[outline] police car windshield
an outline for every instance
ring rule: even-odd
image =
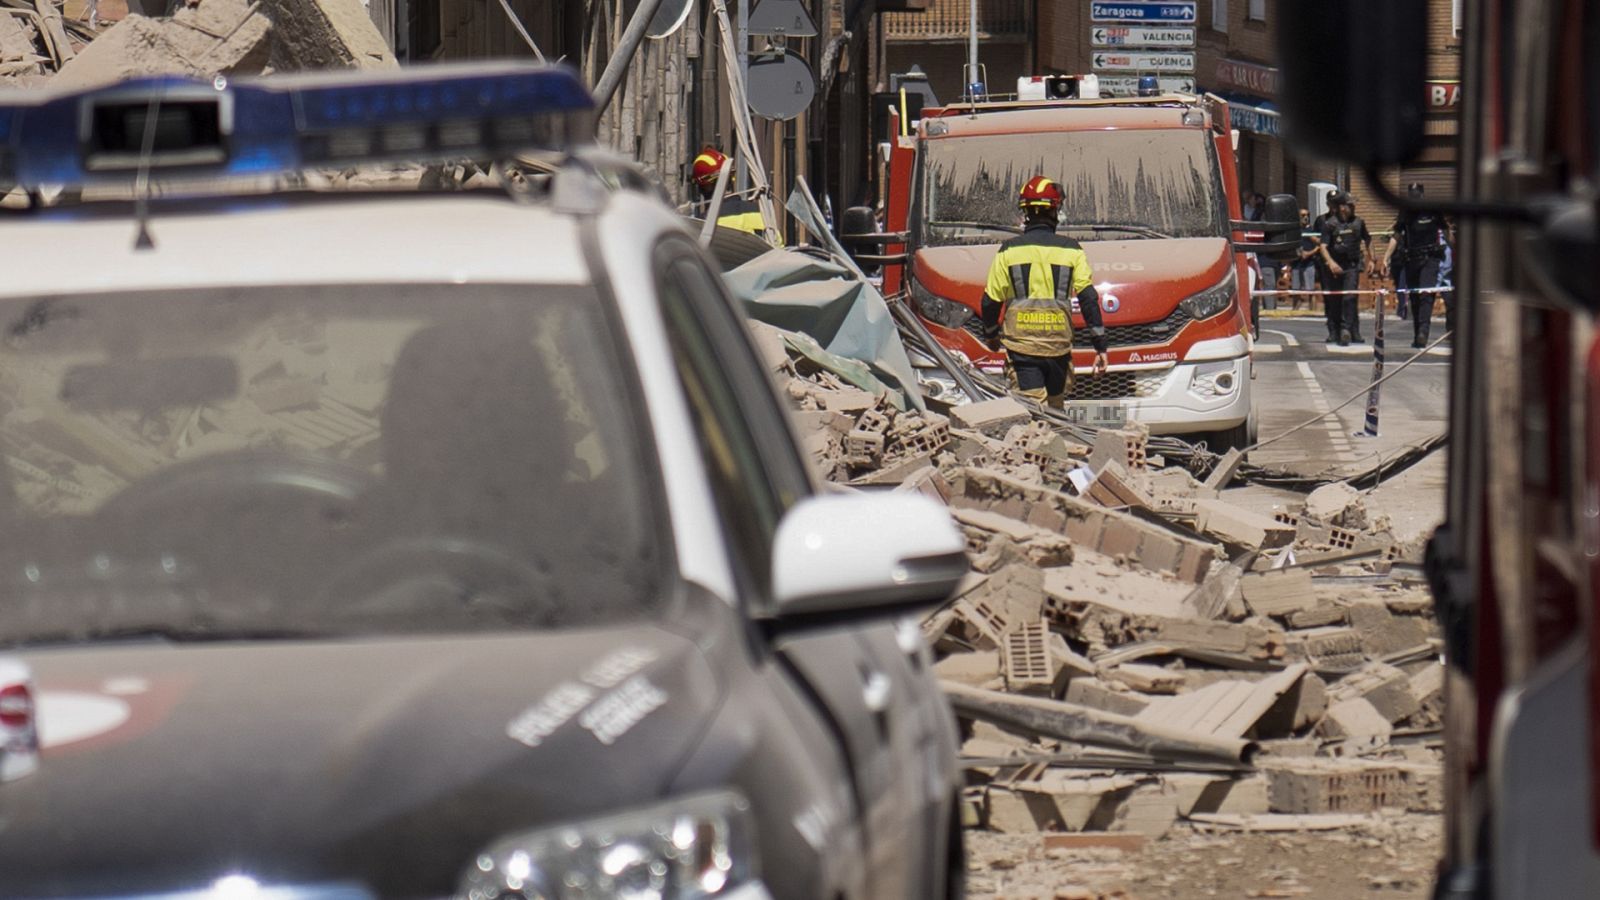
[[[0,646],[142,634],[188,639],[229,636],[402,634],[584,625],[650,615],[660,601],[660,539],[624,374],[611,351],[600,301],[590,287],[393,285],[378,287],[259,287],[0,300],[0,499]]]
[[[1221,193],[1206,132],[1198,129],[1133,129],[1122,130],[946,137],[927,141],[923,173],[922,242],[927,246],[1000,242],[1019,222],[1016,197],[1028,179],[1041,174],[1057,182],[1064,196],[1061,214],[1062,233],[1083,241],[1224,236]]]

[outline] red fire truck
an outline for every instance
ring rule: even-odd
[[[904,241],[886,246],[884,278],[885,295],[903,294],[940,344],[984,369],[999,370],[1004,361],[973,334],[989,267],[1000,243],[1021,230],[1016,198],[1021,184],[1040,173],[1059,183],[1065,197],[1058,232],[1082,243],[1094,271],[1110,347],[1108,375],[1090,379],[1093,352],[1082,341],[1074,356],[1079,376],[1069,397],[1069,414],[1089,425],[1115,427],[1136,419],[1158,434],[1208,434],[1214,446],[1249,444],[1256,428],[1251,399],[1252,341],[1248,325],[1249,261],[1237,244],[1245,240],[1227,103],[1217,98],[1175,95],[1134,98],[1099,98],[1094,76],[1023,79],[1018,99],[930,108],[891,141],[885,231]]]

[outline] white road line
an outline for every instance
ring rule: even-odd
[[[1283,345],[1274,344],[1256,343],[1253,348],[1253,352],[1259,354],[1275,354],[1282,353],[1285,349]]]
[[[1283,338],[1283,345],[1289,347],[1296,347],[1300,345],[1299,341],[1292,333],[1269,329],[1261,329],[1265,333],[1272,334]]]
[[[1327,433],[1334,450],[1345,462],[1354,461],[1356,457],[1355,451],[1343,429],[1342,419],[1333,414],[1322,388],[1307,362],[1302,361],[1297,363],[1298,370],[1311,396],[1313,409],[1324,416],[1322,423],[1323,428]]]
[[[1326,346],[1326,351],[1333,354],[1350,355],[1371,355],[1372,351],[1371,347],[1367,345],[1362,345],[1352,344],[1348,346],[1340,346],[1336,344],[1330,344]]]

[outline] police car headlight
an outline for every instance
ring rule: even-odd
[[[747,799],[728,791],[677,799],[660,805],[601,818],[504,837],[480,853],[462,877],[458,897],[475,900],[517,897],[529,900],[587,900],[604,897],[625,900],[692,900],[763,895],[750,889],[758,883],[751,808]]]
[[[959,302],[935,295],[922,286],[917,280],[910,279],[910,295],[913,306],[922,317],[947,328],[955,329],[967,327],[975,315],[971,308]]]
[[[1211,288],[1180,301],[1180,306],[1192,319],[1199,320],[1212,317],[1228,309],[1237,295],[1237,283],[1234,275],[1231,271],[1222,282]]]

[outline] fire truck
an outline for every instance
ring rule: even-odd
[[[1463,69],[1456,200],[1426,204],[1458,225],[1446,515],[1429,548],[1428,571],[1444,636],[1446,718],[1445,838],[1435,899],[1600,897],[1600,327],[1596,184],[1600,184],[1600,7],[1582,0],[1466,0],[1458,6]],[[1415,160],[1424,147],[1428,5],[1380,0],[1326,0],[1298,5],[1277,24],[1285,136],[1303,152],[1344,163],[1403,211],[1414,204],[1384,188],[1380,168]],[[1326,39],[1360,21],[1360,65],[1350,66],[1348,43]]]
[[[1029,178],[1041,174],[1059,183],[1064,197],[1058,233],[1080,241],[1093,268],[1109,345],[1109,373],[1090,378],[1094,352],[1083,341],[1073,355],[1078,376],[1068,398],[1068,414],[1087,425],[1115,428],[1136,419],[1158,434],[1202,434],[1214,446],[1244,446],[1254,439],[1248,242],[1264,235],[1245,233],[1227,103],[1216,97],[1172,94],[1131,98],[1100,97],[1095,76],[1041,76],[1022,79],[1015,97],[924,109],[914,124],[892,111],[885,231],[874,236],[884,244],[884,293],[905,298],[940,345],[985,370],[1000,370],[1005,359],[978,340],[976,328],[988,270],[1000,243],[1021,231],[1017,192]],[[1083,328],[1082,312],[1074,312],[1074,327]]]

